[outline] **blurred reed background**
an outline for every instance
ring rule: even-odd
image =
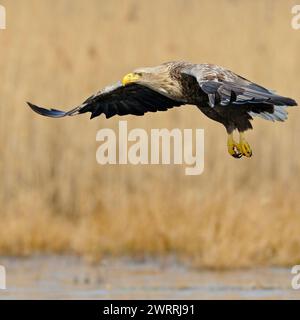
[[[73,253],[96,259],[106,255],[130,255],[135,257],[175,255],[180,259],[191,261],[195,266],[217,268],[243,267],[259,265],[288,265],[300,262],[300,145],[300,112],[297,108],[289,109],[289,122],[273,124],[256,118],[253,131],[247,134],[254,153],[253,158],[236,160],[227,155],[225,131],[222,126],[209,120],[192,106],[139,117],[131,116],[106,120],[103,116],[89,122],[88,115],[59,120],[43,118],[35,114],[26,106],[25,101],[65,109],[76,105],[107,84],[113,83],[136,67],[156,65],[169,60],[184,60],[219,64],[280,93],[300,101],[299,78],[300,31],[291,29],[291,8],[295,1],[238,1],[154,0],[150,1],[54,0],[1,0],[7,11],[7,29],[0,32],[1,57],[0,62],[0,177],[0,255],[27,255],[38,252]],[[100,128],[117,128],[119,119],[128,120],[129,128],[205,128],[205,170],[202,176],[184,176],[184,166],[101,166],[96,163],[95,155],[98,144],[95,139],[96,133]]]

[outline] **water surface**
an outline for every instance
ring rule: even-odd
[[[289,268],[264,268],[234,271],[213,271],[193,269],[173,261],[167,262],[151,261],[135,262],[128,259],[107,259],[95,265],[90,264],[77,257],[61,256],[39,256],[28,258],[0,258],[0,264],[5,265],[7,276],[7,290],[0,290],[0,299],[125,299],[276,299],[300,299],[300,290],[292,290],[291,285],[292,275]]]

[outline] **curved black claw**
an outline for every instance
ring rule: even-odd
[[[231,156],[238,159],[242,157],[243,155],[243,154],[240,149],[238,144],[234,142],[230,143],[229,143],[228,147],[228,151]]]
[[[243,155],[244,154],[238,152],[236,153],[231,154],[234,158],[238,159],[242,157]]]

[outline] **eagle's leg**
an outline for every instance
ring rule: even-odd
[[[232,133],[228,133],[228,138],[227,142],[228,150],[229,154],[235,158],[241,158],[243,154],[242,153],[240,149],[240,144],[239,144],[234,140],[233,135],[233,131]]]
[[[251,148],[249,144],[246,140],[243,132],[239,132],[240,136],[239,149],[243,156],[249,157],[249,159],[252,155],[252,151]]]

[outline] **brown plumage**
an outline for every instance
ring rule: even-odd
[[[164,111],[172,107],[190,104],[196,105],[207,117],[223,124],[228,132],[228,150],[231,155],[238,158],[243,155],[249,157],[253,154],[250,147],[243,136],[243,132],[252,128],[251,121],[254,116],[259,116],[267,120],[285,121],[287,117],[286,107],[298,105],[295,100],[281,96],[236,74],[231,71],[212,64],[194,64],[186,62],[169,62],[155,67],[141,68],[125,76],[121,82],[105,88],[89,98],[76,108],[66,112],[54,109],[47,109],[28,103],[35,112],[45,116],[57,118],[91,112],[91,119],[104,113],[107,118],[117,115],[143,115],[148,112]],[[239,143],[234,142],[232,134],[236,128],[241,134]]]

